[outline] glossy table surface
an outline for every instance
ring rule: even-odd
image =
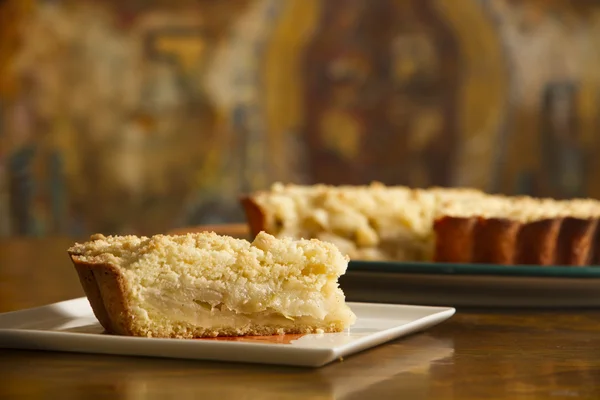
[[[458,310],[457,314],[449,320],[425,332],[392,342],[318,369],[93,355],[9,350],[0,349],[0,398],[61,398],[170,399],[429,399],[600,399],[600,310]],[[66,249],[74,240],[61,238],[46,239],[0,239],[0,313],[83,296],[78,280],[66,254]]]

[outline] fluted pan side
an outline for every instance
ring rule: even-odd
[[[433,227],[436,241],[433,261],[438,262],[499,264],[504,265],[564,265],[581,266],[597,263],[598,221],[594,219],[587,220],[572,218],[545,219],[528,223],[522,223],[508,219],[494,218],[489,219],[477,217],[466,218],[456,217],[443,217],[436,220]]]

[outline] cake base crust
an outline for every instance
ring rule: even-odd
[[[599,242],[598,221],[594,219],[558,218],[541,220],[523,224],[507,219],[443,217],[435,221],[434,226],[436,237],[436,244],[433,261],[455,263],[476,263],[510,265],[543,265],[584,266],[598,263],[597,244]]]

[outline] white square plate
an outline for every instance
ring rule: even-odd
[[[84,297],[36,308],[0,314],[0,348],[13,348],[89,353],[229,361],[319,367],[336,360],[409,334],[422,331],[451,317],[455,313],[455,308],[383,304],[357,303],[347,303],[357,315],[357,322],[348,330],[338,333],[207,339],[170,339],[127,337],[107,334],[96,319],[87,299]]]

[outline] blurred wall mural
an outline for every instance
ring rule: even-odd
[[[243,221],[237,201],[239,193],[267,187],[272,182],[359,184],[377,180],[388,184],[470,186],[503,193],[563,197],[583,196],[600,197],[600,0],[193,0],[183,1],[97,0],[0,0],[0,235],[86,235],[93,232],[151,234],[182,225]]]

